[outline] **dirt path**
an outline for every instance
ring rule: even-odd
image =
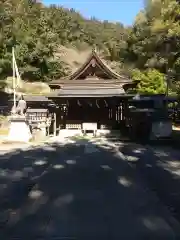
[[[121,149],[124,155],[129,159],[136,159],[136,163],[134,165],[135,169],[142,175],[147,184],[158,196],[161,200],[170,210],[176,218],[180,221],[180,150],[175,150],[169,147],[165,146],[158,147],[152,146],[142,146],[134,144],[129,144]]]
[[[16,237],[20,239],[32,239],[39,237],[50,239],[58,239],[62,238],[75,239],[157,239],[176,239],[177,232],[175,226],[169,220],[171,217],[169,213],[165,211],[155,194],[148,190],[142,179],[117,150],[117,148],[105,142],[97,144],[84,139],[84,142],[78,140],[74,143],[68,143],[64,147],[59,143],[52,143],[42,148],[17,153],[17,155],[4,155],[5,161],[1,165],[1,169],[11,170],[11,177],[13,172],[19,171],[23,172],[25,167],[31,169],[29,177],[36,176],[41,174],[44,170],[48,168],[47,173],[37,181],[33,189],[31,189],[27,197],[24,201],[20,201],[20,191],[19,198],[13,201],[12,207],[13,212],[8,223],[4,229],[4,237]]]

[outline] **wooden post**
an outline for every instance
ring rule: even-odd
[[[47,135],[49,138],[49,130],[50,126],[48,126],[47,129]]]
[[[122,100],[120,107],[120,121],[124,120],[123,119],[123,102]]]
[[[53,128],[54,132],[54,136],[56,136],[56,113],[52,114],[55,116],[53,116],[54,122],[53,126],[54,130]]]
[[[13,75],[13,109],[15,112],[16,106],[16,83],[15,80],[16,82],[15,76],[16,78],[15,73],[15,61],[14,48],[12,48],[12,57],[13,57],[12,61]]]

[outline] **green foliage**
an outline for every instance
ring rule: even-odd
[[[137,87],[137,92],[141,94],[161,94],[165,93],[165,79],[164,74],[161,73],[155,69],[149,69],[145,71],[141,71],[136,69],[132,71],[132,76],[133,80],[138,82]]]
[[[139,13],[133,26],[127,41],[127,47],[124,56],[126,63],[131,63],[135,66],[133,67],[143,70],[150,68],[158,69],[161,73],[168,74],[169,70],[174,73],[172,77],[174,80],[171,86],[174,90],[179,80],[180,66],[180,51],[179,53],[180,45],[180,5],[178,1],[174,0],[147,0],[145,10]]]
[[[42,95],[50,93],[50,86],[49,88],[48,84],[41,82],[35,82],[31,83],[27,82],[22,82],[20,89],[19,87],[18,90],[20,92],[22,92],[26,94],[37,95]]]
[[[173,74],[173,83],[170,90],[172,93],[176,89],[179,95],[180,57],[180,4],[174,0],[146,0],[145,9],[138,14],[132,27],[125,28],[121,23],[111,23],[107,21],[100,21],[95,18],[86,19],[73,9],[67,9],[55,5],[45,6],[38,1],[32,0],[0,0],[0,88],[3,88],[5,83],[4,79],[12,75],[12,47],[15,47],[16,57],[17,62],[20,72],[21,78],[28,81],[40,81],[47,82],[53,79],[57,79],[68,74],[69,70],[68,66],[59,58],[55,57],[57,50],[60,45],[77,47],[80,50],[84,50],[90,46],[96,46],[103,54],[106,59],[110,61],[116,61],[121,68],[119,72],[126,75],[132,75],[133,79],[140,81],[137,86],[137,91],[141,93],[164,93],[164,78],[170,69]]]
[[[106,53],[106,58],[113,60],[119,58],[120,44],[123,40],[121,36],[125,36],[125,30],[122,24],[113,24],[106,21],[102,22],[95,19],[89,20],[84,19],[81,15],[72,9],[70,10],[54,5],[47,7],[37,1],[21,0],[0,0],[0,79],[5,79],[9,76],[12,76],[12,47],[15,47],[16,58],[22,79],[33,81],[47,81],[61,77],[68,73],[68,67],[59,59],[54,59],[54,55],[59,45],[66,45],[70,44],[79,48],[95,44]]]
[[[58,77],[65,74],[64,73],[63,65],[59,66],[58,63],[54,64],[53,56],[57,46],[56,40],[57,38],[56,34],[51,31],[48,24],[48,20],[47,13],[41,4],[31,1],[26,0],[4,1],[0,0],[0,19],[1,17],[0,26],[1,24],[0,31],[0,75],[1,79],[4,79],[11,75],[12,75],[12,47],[15,47],[16,57],[17,62],[19,67],[21,76],[23,79],[27,79],[33,81],[37,80],[46,81],[50,80],[49,75],[49,71],[53,65],[53,70],[56,65],[56,73],[58,70]]]

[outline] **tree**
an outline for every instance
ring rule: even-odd
[[[138,14],[127,41],[127,46],[124,59],[127,64],[132,63],[137,68],[143,71],[149,68],[153,68],[158,70],[158,71],[167,75],[170,70],[173,73],[174,85],[178,84],[179,80],[180,64],[180,26],[179,22],[180,18],[180,5],[178,1],[172,0],[147,0],[146,3],[145,9]]]
[[[14,1],[3,1],[0,5],[1,5],[0,12],[1,17],[0,52],[0,78],[3,79],[11,75],[12,75],[12,47],[15,47],[16,57],[17,62],[19,67],[22,78],[35,81],[36,80],[46,81],[51,80],[48,78],[49,72],[53,65],[58,67],[57,71],[60,72],[58,76],[61,75],[60,70],[62,70],[62,76],[64,73],[63,65],[59,66],[58,62],[54,65],[54,52],[56,51],[57,43],[57,34],[51,31],[49,27],[48,16],[46,9],[40,4],[35,1],[21,0]]]
[[[164,74],[163,74],[158,71],[154,69],[149,69],[145,71],[141,72],[142,71],[136,69],[132,71],[132,76],[133,80],[138,82],[137,87],[137,92],[141,94],[164,94],[165,92],[166,85],[165,82],[165,78]]]
[[[47,7],[43,5],[41,1],[33,0],[0,0],[0,79],[5,80],[8,76],[12,76],[12,47],[15,47],[16,58],[22,79],[25,79],[29,81],[48,81],[63,76],[68,73],[67,68],[61,60],[54,57],[56,51],[59,45],[69,45],[78,46],[82,45],[91,46],[95,45],[100,49],[107,53],[105,56],[108,59],[119,61],[119,55],[121,46],[125,41],[122,37],[126,38],[126,30],[122,24],[114,24],[107,22],[101,22],[96,19],[88,20],[82,17],[79,13],[72,9],[70,10],[54,5]]]

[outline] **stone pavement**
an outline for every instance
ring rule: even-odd
[[[4,169],[4,175],[0,174],[2,183],[6,186],[6,181],[14,176],[16,172],[23,173],[28,168],[29,178],[40,175],[46,170],[46,172],[40,177],[35,184],[24,197],[22,188],[17,191],[17,196],[14,201],[12,194],[12,200],[7,208],[11,209],[8,221],[4,228],[2,239],[33,239],[37,238],[48,239],[133,239],[178,239],[177,223],[169,220],[171,219],[169,212],[165,211],[155,194],[147,188],[139,174],[131,167],[118,149],[117,144],[110,144],[106,141],[95,142],[87,140],[75,140],[75,143],[68,143],[64,146],[60,143],[51,143],[33,150],[19,151],[13,155],[9,154],[4,155],[1,163],[1,173]],[[123,144],[119,143],[121,149]]]

